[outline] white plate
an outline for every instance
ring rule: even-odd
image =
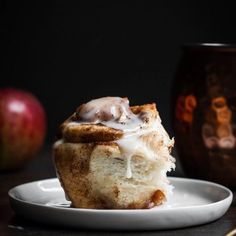
[[[151,209],[131,210],[107,210],[85,209],[69,208],[70,203],[65,199],[64,192],[60,185],[58,179],[51,179],[33,182],[17,186],[9,191],[10,202],[15,212],[25,217],[36,221],[70,227],[108,230],[142,230],[169,229],[192,226],[210,222],[220,218],[228,209],[232,201],[232,192],[225,187],[214,183],[205,181],[181,178],[168,178],[174,187],[174,192],[167,203]]]

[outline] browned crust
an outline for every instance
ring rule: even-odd
[[[165,194],[160,190],[155,190],[151,196],[150,197],[150,198],[143,202],[135,202],[128,205],[127,209],[149,209],[159,205],[163,204],[166,200]]]
[[[100,141],[107,142],[116,140],[121,138],[123,134],[124,133],[120,130],[113,129],[106,126],[100,125],[86,124],[82,124],[78,126],[67,126],[63,131],[63,137],[66,142],[79,143],[97,142]]]
[[[54,150],[54,160],[56,169],[62,186],[66,194],[71,201],[72,202],[72,206],[86,208],[94,208],[94,203],[89,194],[91,186],[89,180],[89,167],[90,157],[93,150],[95,146],[94,144],[85,144],[78,150],[69,146],[65,146],[64,144],[57,146]]]
[[[83,143],[77,144],[63,143],[54,147],[54,158],[55,164],[58,174],[58,176],[66,194],[71,201],[73,207],[81,208],[102,209],[145,209],[152,208],[163,203],[166,199],[163,191],[157,189],[146,198],[133,202],[126,206],[121,206],[116,203],[118,200],[120,192],[117,186],[113,186],[114,197],[113,201],[107,201],[106,196],[96,195],[92,190],[91,174],[90,165],[91,159],[91,154],[95,148],[99,145],[106,145],[113,146],[118,145],[109,141],[104,143]]]
[[[60,130],[60,139],[62,136],[65,142],[78,143],[101,142],[108,142],[117,140],[121,138],[123,134],[122,130],[111,128],[101,124],[88,124],[72,125],[68,125],[68,123],[73,122],[77,122],[76,112],[61,125]],[[155,103],[147,104],[139,106],[131,106],[131,110],[135,115],[139,114],[140,118],[145,123],[150,123],[156,118],[158,114]]]
[[[135,106],[132,106],[130,107],[132,112],[135,114],[138,114],[142,112],[148,112],[153,114],[153,115],[157,113],[156,104],[154,103],[150,103],[152,104],[147,104]]]
[[[100,196],[94,196],[91,192],[90,172],[89,167],[91,154],[96,146],[97,145],[106,145],[113,146],[118,144],[111,142],[118,139],[123,135],[123,131],[115,129],[99,124],[84,124],[67,126],[68,123],[72,121],[77,122],[76,113],[75,113],[65,121],[60,127],[61,137],[63,136],[64,141],[62,145],[59,145],[54,148],[54,155],[55,165],[58,172],[58,176],[67,196],[71,201],[73,207],[83,208],[110,209],[115,207],[112,204],[108,202]],[[149,198],[144,201],[139,201],[129,204],[125,209],[143,209],[150,208],[162,204],[165,200],[165,195],[161,190],[157,190],[150,194]],[[130,108],[134,114],[139,114],[144,123],[150,123],[157,118],[158,114],[155,103],[138,106],[134,106]],[[119,194],[119,190],[115,185],[113,190],[115,198],[118,198]],[[80,148],[75,148],[78,144]],[[78,143],[76,145],[72,143]]]

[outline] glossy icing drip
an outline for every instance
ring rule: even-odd
[[[156,151],[155,153],[151,147],[150,149],[149,143],[143,140],[142,137],[154,131],[159,134],[163,143],[163,149],[166,156],[169,156],[168,146],[174,141],[170,140],[168,135],[161,124],[161,121],[159,117],[157,117],[156,121],[147,127],[147,124],[140,118],[140,114],[137,115],[132,112],[129,106],[129,102],[127,98],[113,97],[103,97],[105,98],[96,99],[84,104],[77,109],[76,114],[78,118],[78,121],[68,123],[68,125],[93,124],[102,124],[108,127],[121,130],[124,132],[123,137],[115,141],[119,146],[123,157],[126,158],[126,178],[132,178],[132,157],[135,155],[140,155],[150,159],[158,158]]]
[[[115,129],[123,130],[124,132],[130,130],[139,129],[143,123],[141,119],[130,110],[129,103],[128,99],[124,98],[114,97],[106,97],[92,100],[78,108],[77,113],[79,123],[102,124]]]

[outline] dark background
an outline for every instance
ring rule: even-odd
[[[144,1],[139,1],[123,4],[119,1],[84,1],[88,4],[69,5],[67,1],[47,1],[47,5],[43,5],[40,1],[19,2],[6,1],[1,4],[1,55],[3,62],[1,66],[0,87],[16,87],[30,91],[38,97],[46,109],[48,120],[48,130],[47,143],[52,143],[54,135],[59,124],[74,111],[78,105],[91,99],[103,96],[128,96],[132,105],[150,102],[156,102],[166,129],[173,135],[171,128],[171,88],[176,68],[181,55],[181,45],[188,43],[211,42],[236,43],[236,24],[235,9],[233,5],[214,2],[181,1],[156,1],[159,5],[151,5]]]

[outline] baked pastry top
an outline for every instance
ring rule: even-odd
[[[155,103],[138,106],[129,106],[129,102],[127,98],[112,97],[103,97],[105,98],[96,99],[80,106],[73,115],[68,118],[60,127],[59,139],[54,145],[54,159],[55,165],[59,178],[67,196],[71,200],[73,207],[88,208],[131,209],[150,208],[163,203],[167,199],[171,191],[172,187],[167,180],[166,173],[175,167],[174,160],[170,153],[175,140],[169,138],[161,123],[161,121]]]

